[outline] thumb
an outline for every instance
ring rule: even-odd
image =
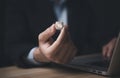
[[[47,41],[56,33],[55,24],[53,24],[53,25],[46,29],[46,30],[39,34],[38,38],[40,43],[45,43]]]

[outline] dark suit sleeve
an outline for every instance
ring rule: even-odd
[[[27,67],[31,67],[35,65],[30,64],[26,59],[26,57],[30,51],[33,47],[37,46],[37,39],[33,37],[33,35],[31,33],[30,29],[28,25],[28,21],[26,20],[28,20],[25,14],[24,7],[24,2],[21,1],[23,0],[8,0],[6,12],[6,23],[7,27],[6,25],[5,41],[5,52],[7,59],[6,63],[7,62],[9,62],[11,64],[17,64],[18,66]]]

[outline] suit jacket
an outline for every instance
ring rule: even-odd
[[[5,21],[5,12],[6,4],[6,0],[2,1],[0,1],[0,11],[1,9],[0,16],[0,21],[1,19],[0,24],[0,61],[3,63],[0,63],[0,67],[4,66],[5,65],[4,58],[5,60],[4,56],[3,45],[4,39],[4,35]]]
[[[51,1],[50,3],[50,0],[10,0],[9,2],[8,0],[7,16],[6,15],[7,19],[6,18],[7,23],[5,43],[5,52],[7,59],[8,57],[7,61],[9,61],[9,64],[13,64],[15,63],[21,66],[30,67],[32,66],[26,61],[25,62],[26,57],[32,48],[38,46],[38,35],[53,23],[55,23],[55,22],[57,19],[53,10],[53,6]],[[109,30],[107,26],[104,26],[104,22],[100,22],[102,23],[102,25],[98,25],[97,22],[97,16],[89,4],[87,0],[67,0],[65,4],[67,5],[68,11],[68,21],[69,31],[71,35],[71,37],[74,43],[77,47],[79,49],[78,54],[84,54],[98,51],[97,52],[101,51],[101,46],[108,42],[110,39],[116,35],[116,32],[110,32],[112,31],[116,31],[115,27],[114,29],[109,28]]]

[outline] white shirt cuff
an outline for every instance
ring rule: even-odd
[[[33,64],[39,65],[40,63],[34,60],[34,58],[33,54],[35,50],[37,47],[35,47],[31,49],[27,57],[28,61],[32,63]]]

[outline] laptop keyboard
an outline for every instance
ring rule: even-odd
[[[106,71],[109,66],[110,61],[104,60],[103,58],[99,57],[99,59],[96,58],[88,59],[90,60],[86,59],[82,59],[82,60],[78,58],[79,59],[75,59],[69,63],[68,64],[70,65],[79,67],[80,66],[85,66],[93,68],[102,69],[102,70],[106,69]],[[94,61],[92,60],[94,59]]]
[[[101,61],[96,61],[89,63],[91,62],[85,64],[87,64],[87,65],[100,67],[107,68],[109,65],[109,61],[103,60],[99,60]]]

